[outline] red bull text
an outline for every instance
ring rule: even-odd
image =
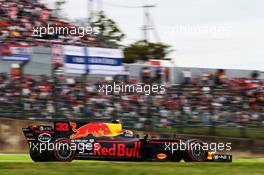
[[[96,143],[95,146],[96,149],[94,149],[94,156],[102,156],[119,157],[133,157],[140,158],[140,151],[141,143],[139,142],[134,142],[134,143],[133,147],[130,148],[126,146],[127,145],[123,143],[113,144],[110,148],[102,147],[100,143]]]

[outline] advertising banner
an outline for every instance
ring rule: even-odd
[[[32,47],[28,46],[13,45],[11,46],[1,46],[0,49],[0,57],[2,60],[13,61],[27,61],[31,59],[32,53]]]
[[[91,74],[102,74],[109,75],[122,74],[124,70],[123,63],[123,58],[124,58],[122,50],[118,49],[101,48],[89,47],[91,48],[87,48],[89,72]]]
[[[87,69],[87,64],[86,49],[85,47],[71,46],[64,46],[64,69],[66,73],[83,74],[85,74],[88,68]]]
[[[68,73],[73,73],[82,74],[87,73],[95,75],[97,74],[106,75],[111,75],[122,74],[124,71],[123,62],[123,58],[124,58],[122,50],[118,49],[100,48],[92,47],[84,48],[86,47],[70,46],[64,46],[63,51],[64,49],[64,64],[65,72]]]

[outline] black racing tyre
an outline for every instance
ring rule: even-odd
[[[35,162],[41,162],[50,161],[50,158],[47,151],[40,152],[39,150],[35,150],[31,148],[29,152],[31,159]]]
[[[55,148],[53,152],[54,154],[54,159],[57,161],[70,162],[74,159],[76,150],[72,150],[71,144],[72,145],[69,139],[59,139],[55,141]]]
[[[183,160],[186,162],[201,162],[206,161],[208,154],[208,150],[204,150],[203,147],[204,144],[203,143],[201,140],[193,139],[194,140],[189,140],[185,143],[188,145],[188,149],[187,150],[183,152]]]

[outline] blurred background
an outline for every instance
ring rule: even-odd
[[[25,142],[21,134],[21,127],[30,123],[42,122],[50,122],[58,120],[110,121],[116,119],[121,120],[125,128],[143,132],[150,132],[154,135],[169,137],[179,135],[214,140],[224,139],[225,141],[232,140],[236,150],[260,154],[264,152],[264,87],[263,58],[264,54],[261,50],[264,34],[260,32],[264,25],[258,21],[264,15],[260,8],[263,2],[257,1],[248,6],[245,2],[237,1],[231,10],[230,4],[226,1],[188,0],[188,4],[182,1],[135,1],[85,0],[81,1],[65,0],[50,1],[38,0],[0,0],[0,127],[0,152],[25,152]],[[112,85],[114,81],[118,84],[133,84],[148,85],[161,84],[165,86],[166,91],[162,93],[152,93],[148,96],[144,93],[114,92],[106,95],[98,90],[101,85]],[[33,35],[33,27],[48,27],[91,27],[97,30],[98,34],[91,34],[81,35],[77,33],[58,34],[45,32],[41,37]],[[73,60],[80,57],[81,61]]]

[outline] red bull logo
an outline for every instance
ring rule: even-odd
[[[103,147],[98,143],[95,145],[96,149],[94,149],[94,156],[103,156],[120,157],[133,157],[140,158],[140,151],[141,143],[139,142],[134,142],[134,143],[133,147],[127,147],[125,143],[114,144],[110,147],[109,148]]]
[[[72,122],[70,122],[70,124],[72,127],[72,131],[76,133],[70,136],[71,139],[75,139],[88,136],[90,134],[94,136],[95,137],[107,136],[111,136],[112,134],[110,130],[110,129],[107,124],[103,123],[96,123],[94,122],[86,124],[77,129],[75,128],[77,127],[76,123]]]

